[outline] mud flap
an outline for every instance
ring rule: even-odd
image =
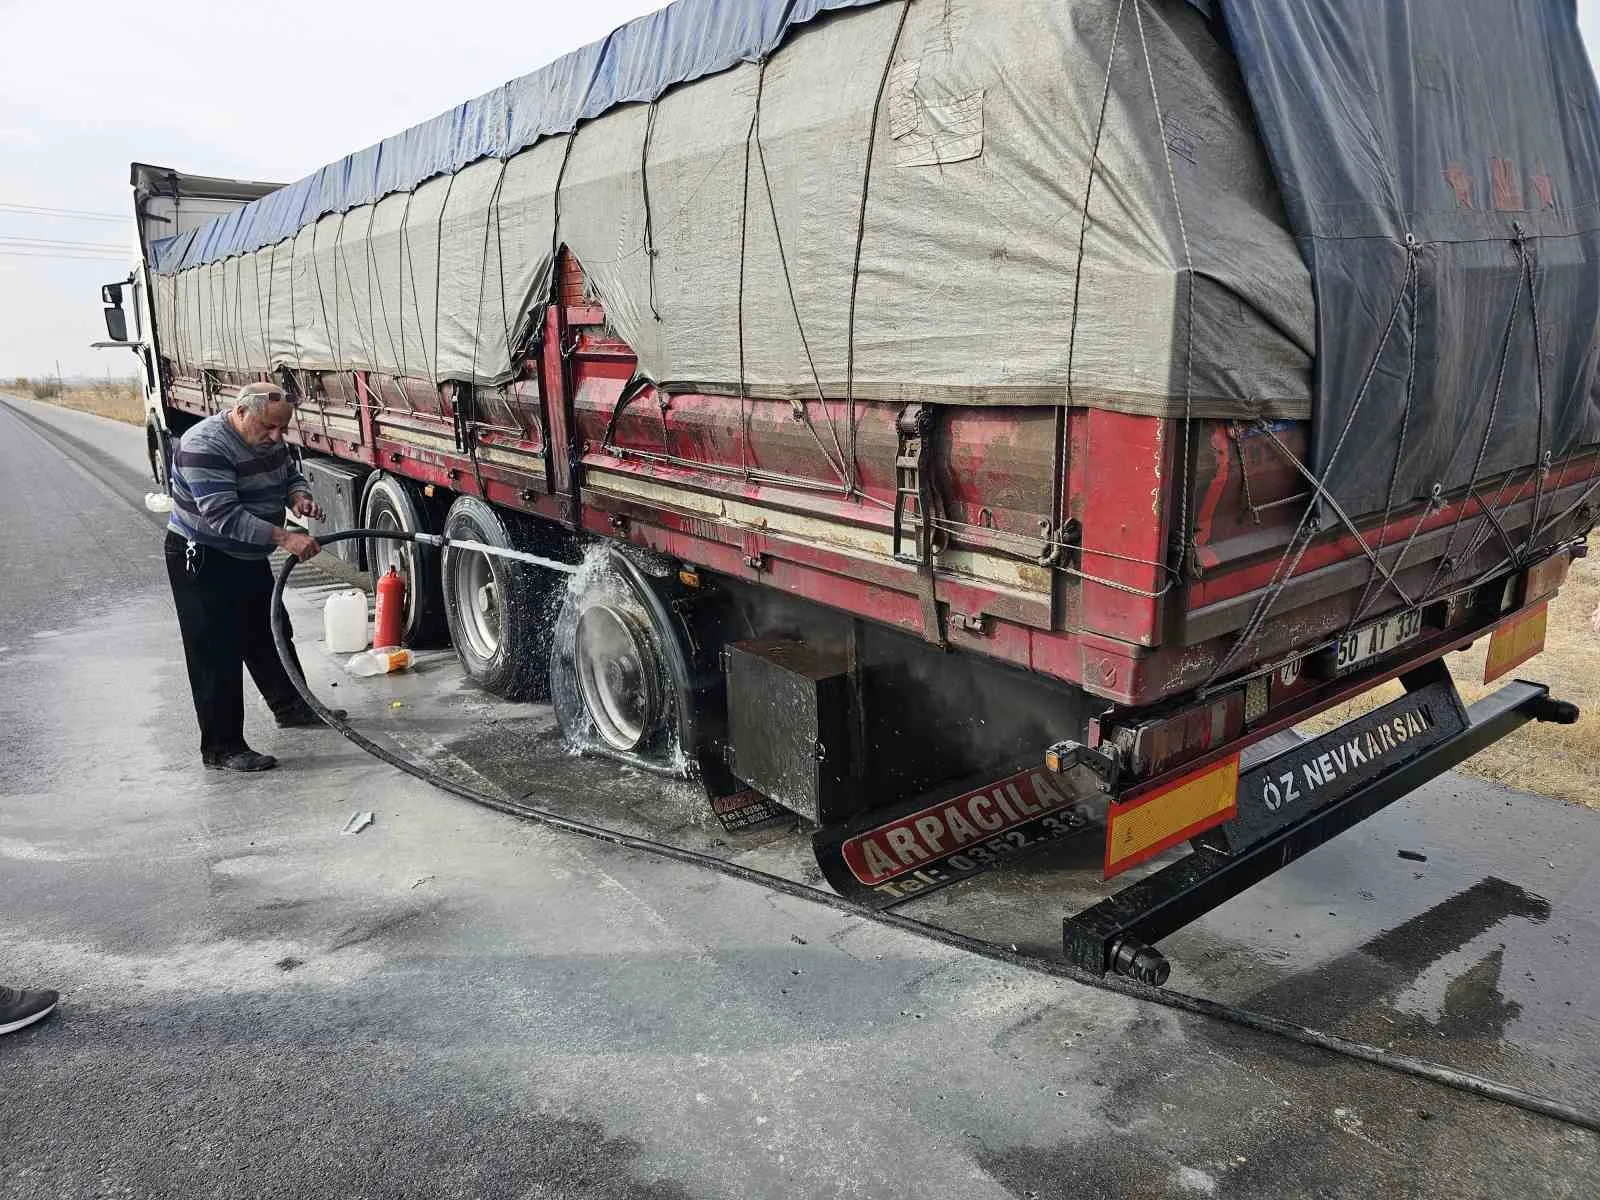
[[[878,810],[845,825],[821,829],[813,837],[813,847],[825,879],[840,894],[869,907],[881,910],[982,872],[1006,860],[1070,837],[1096,834],[1104,816],[1105,800],[1085,771],[1053,776],[1040,765],[975,787],[969,779],[887,809]]]

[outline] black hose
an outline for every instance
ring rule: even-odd
[[[434,772],[376,743],[333,714],[311,691],[297,668],[283,621],[283,594],[297,559],[287,558],[275,580],[271,613],[272,637],[290,678],[306,703],[329,725],[367,753],[436,788],[485,807],[599,841],[705,869],[907,933],[1005,965],[1153,1003],[1338,1054],[1600,1133],[1600,1115],[1499,1082],[1423,1059],[1320,1031],[1283,1019],[1196,996],[1145,985],[1115,975],[1099,976],[1065,963],[1015,951],[893,912],[872,910],[836,894],[699,852],[595,825],[517,800],[500,798]],[[330,534],[317,539],[324,546],[351,539],[383,539],[443,546],[448,542],[438,536],[404,531],[359,529]]]

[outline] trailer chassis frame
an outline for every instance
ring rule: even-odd
[[[1468,707],[1463,729],[1339,798],[1231,853],[1217,838],[1193,839],[1190,853],[1063,922],[1063,947],[1068,962],[1096,974],[1115,973],[1157,986],[1166,983],[1171,965],[1154,944],[1531,721],[1570,724],[1579,718],[1576,705],[1553,698],[1544,684],[1515,680]],[[1442,683],[1454,684],[1442,659],[1435,659],[1399,677],[1408,694]]]

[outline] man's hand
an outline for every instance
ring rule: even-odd
[[[295,492],[291,498],[290,510],[296,515],[314,520],[321,521],[325,519],[325,512],[315,501],[309,493],[301,492]]]
[[[300,561],[303,562],[317,555],[321,548],[317,541],[306,534],[274,526],[273,535],[274,544],[280,547]]]

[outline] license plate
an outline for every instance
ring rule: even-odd
[[[1381,619],[1342,636],[1331,651],[1333,670],[1337,673],[1345,672],[1417,638],[1423,629],[1422,613],[1420,609],[1414,609]]]
[[[1320,737],[1285,752],[1251,769],[1240,779],[1237,816],[1212,833],[1230,851],[1240,851],[1346,796],[1432,747],[1459,734],[1466,727],[1464,712],[1451,683],[1434,683],[1403,696]]]

